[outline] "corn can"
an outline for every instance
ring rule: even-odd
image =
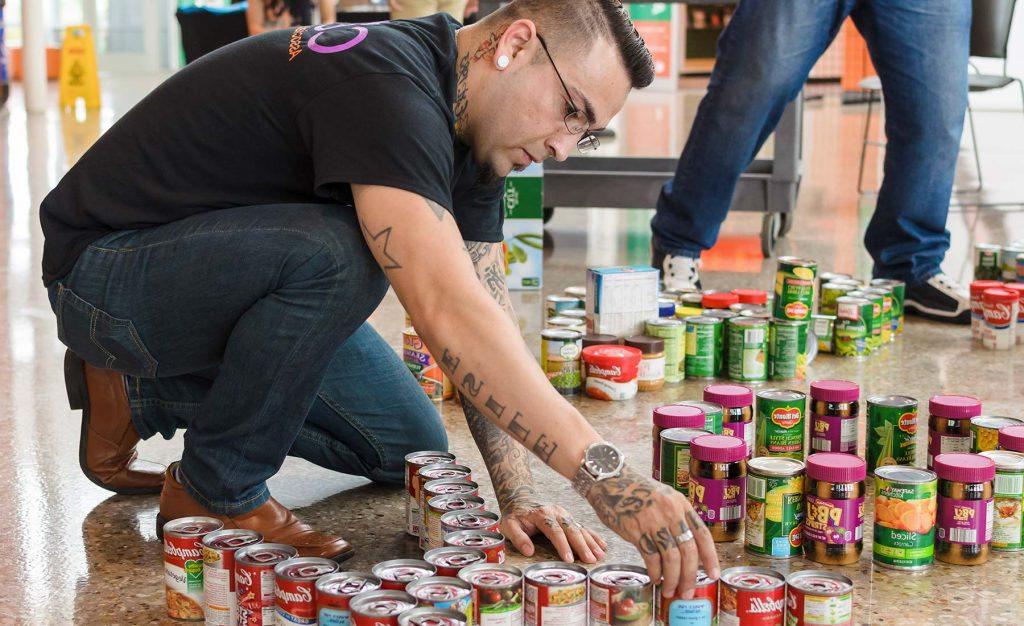
[[[728,320],[728,373],[731,380],[743,382],[759,382],[767,380],[768,372],[767,353],[769,324],[767,320],[745,317],[736,317]]]
[[[769,325],[769,377],[776,381],[796,381],[805,379],[808,353],[808,339],[809,321],[772,318]]]
[[[757,457],[749,460],[746,481],[746,513],[744,546],[748,552],[770,558],[793,558],[801,555],[804,502],[803,486],[805,467],[803,461],[784,457]]]
[[[970,419],[971,445],[971,451],[977,453],[998,449],[998,438],[999,432],[1002,428],[1024,424],[1024,420],[1010,417],[994,416],[977,416]]]
[[[809,320],[814,308],[817,263],[813,261],[791,257],[779,257],[774,292],[774,301],[773,316],[780,319],[801,320]]]

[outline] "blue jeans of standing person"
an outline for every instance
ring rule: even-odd
[[[113,233],[91,244],[70,272],[49,289],[61,341],[90,364],[125,372],[134,426],[143,439],[158,433],[169,439],[178,428],[186,428],[181,466],[185,487],[199,502],[215,513],[233,515],[254,509],[270,498],[265,481],[277,472],[288,453],[327,468],[387,483],[403,483],[405,454],[422,449],[447,449],[447,438],[437,410],[394,351],[366,321],[386,292],[388,282],[366,246],[352,206],[286,204],[216,210],[157,227]]]
[[[967,73],[971,4],[968,0],[742,0],[719,40],[715,67],[673,179],[663,187],[652,223],[654,247],[665,254],[694,257],[713,246],[729,208],[738,179],[777,124],[787,104],[798,95],[812,67],[833,40],[848,15],[864,37],[883,88],[886,111],[885,129],[888,142],[884,162],[884,178],[864,241],[874,261],[874,275],[918,283],[937,273],[949,244],[949,234],[945,227],[967,101]]]

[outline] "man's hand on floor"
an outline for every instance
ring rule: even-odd
[[[562,560],[570,563],[574,561],[574,553],[583,563],[596,563],[604,557],[607,544],[596,532],[581,525],[561,506],[533,501],[522,501],[510,505],[503,513],[500,528],[501,532],[516,549],[526,557],[534,556],[535,548],[532,538],[540,532],[549,539]]]

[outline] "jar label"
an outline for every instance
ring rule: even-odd
[[[656,382],[664,379],[666,370],[666,361],[664,356],[658,357],[647,357],[643,358],[639,366],[638,379],[641,382]]]
[[[804,523],[804,540],[831,544],[843,544],[854,543],[862,539],[864,516],[864,497],[847,500],[820,498],[809,494],[806,499],[806,513]]]
[[[992,538],[993,526],[994,498],[968,501],[945,497],[940,494],[938,498],[938,524],[936,532],[936,539],[952,543],[971,545],[983,545],[990,542]]]
[[[691,473],[690,480],[690,489],[693,505],[702,520],[708,523],[713,523],[739,520],[743,518],[745,506],[745,486],[746,480],[744,476],[725,479],[713,479],[701,477]]]
[[[816,452],[836,452],[856,454],[857,450],[857,418],[853,416],[829,416],[813,414],[811,441],[811,449]]]
[[[965,435],[945,435],[930,430],[928,440],[928,456],[927,465],[930,469],[933,465],[934,457],[940,454],[956,452],[970,452],[972,439],[969,432]]]
[[[754,443],[754,424],[751,422],[725,422],[722,426],[722,434],[739,438],[745,440],[747,451],[748,460],[752,455]]]

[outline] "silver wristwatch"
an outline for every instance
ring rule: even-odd
[[[579,469],[573,479],[572,484],[575,491],[585,498],[593,486],[600,481],[619,476],[624,466],[625,456],[616,446],[606,442],[599,442],[590,445],[586,450]]]

